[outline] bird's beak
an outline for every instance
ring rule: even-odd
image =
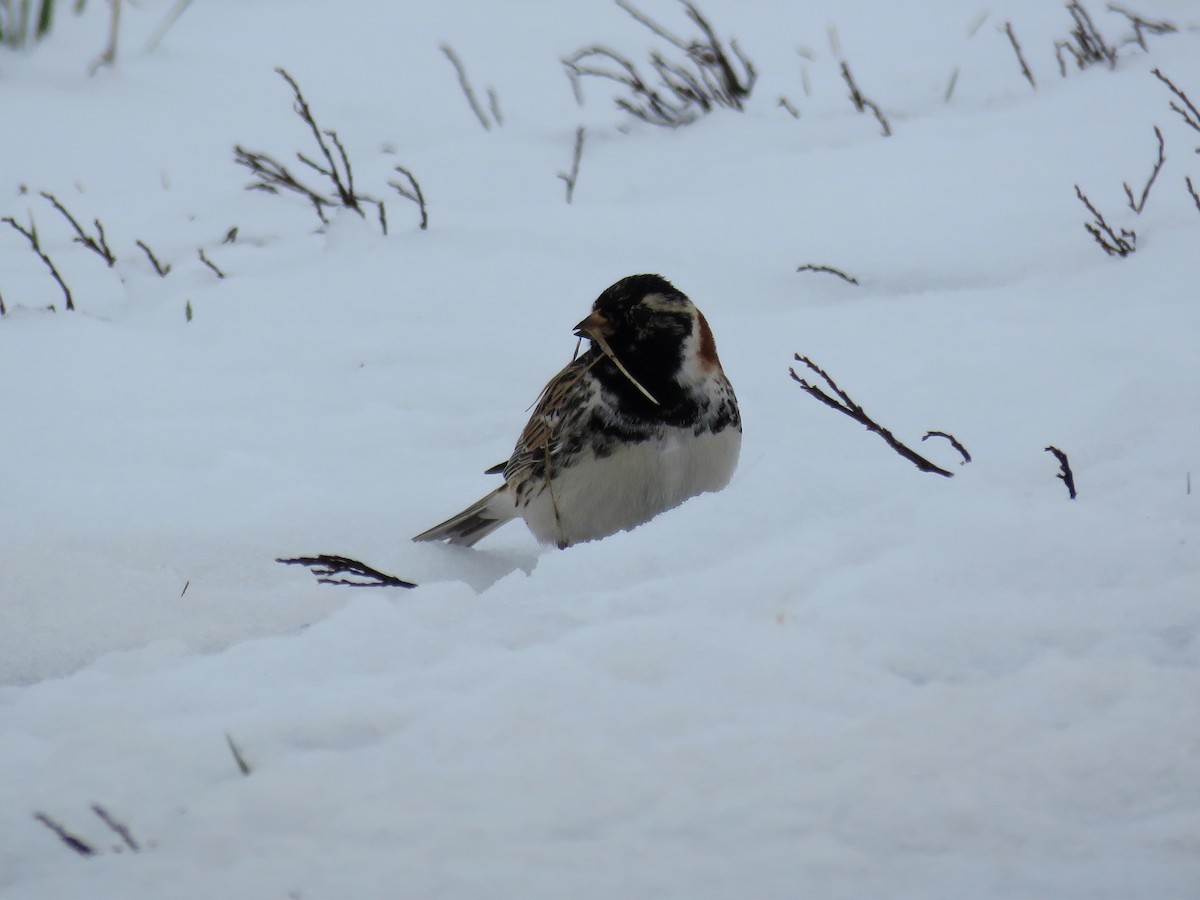
[[[602,338],[610,336],[614,333],[614,329],[610,321],[599,310],[593,310],[590,315],[575,326],[574,333],[576,337],[594,339],[597,334]]]

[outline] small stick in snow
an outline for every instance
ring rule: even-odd
[[[1182,106],[1173,101],[1170,104],[1170,108],[1176,112],[1192,130],[1200,131],[1200,112],[1184,92],[1157,68],[1151,71],[1160,81],[1166,85],[1180,102]],[[1196,151],[1200,153],[1200,148]]]
[[[892,132],[888,121],[877,104],[864,96],[855,81],[846,60],[841,60],[841,73],[850,90],[850,98],[856,109],[860,113],[869,109],[874,115],[881,127],[883,136],[890,136]]]
[[[32,249],[44,263],[59,286],[63,293],[67,310],[73,312],[75,308],[71,292],[52,261],[46,253],[41,249],[35,226],[31,223],[30,229],[26,229],[19,224],[11,217],[3,217],[0,221],[7,223],[26,238],[30,244]]]
[[[93,803],[90,808],[110,829],[120,837],[128,848],[135,853],[140,851],[140,847],[125,824],[117,820],[101,805]]]
[[[198,248],[198,256],[201,262],[204,264],[216,274],[219,279],[224,279],[226,276],[206,255],[203,248]]]
[[[394,170],[405,176],[409,183],[407,187],[395,181],[389,181],[388,184],[404,197],[417,204],[420,212],[420,230],[427,230],[428,216],[424,196],[419,184],[409,170],[396,164]]]
[[[961,466],[972,461],[972,456],[961,442],[950,433],[939,431],[928,431],[922,438],[922,443],[931,437],[940,437],[948,440],[953,448],[963,457]]]
[[[557,177],[563,180],[566,186],[566,201],[569,206],[572,202],[574,189],[577,181],[583,148],[585,133],[585,126],[579,126],[576,130],[571,169],[569,173],[557,172]]]
[[[1127,182],[1123,183],[1129,206],[1134,212],[1140,215],[1143,210],[1151,188],[1163,166],[1165,164],[1164,141],[1161,130],[1155,125],[1154,129],[1158,142],[1158,156],[1151,174],[1142,191],[1139,199],[1135,200],[1132,188]]]
[[[805,356],[795,354],[795,360],[802,363],[822,378],[835,395],[837,400],[796,373],[795,369],[789,369],[790,376],[798,382],[804,391],[826,405],[850,417],[878,435],[901,456],[916,465],[921,471],[939,474],[945,477],[953,477],[953,473],[935,464],[918,454],[902,443],[887,429],[875,422],[826,372]]]
[[[1070,499],[1075,500],[1077,495],[1072,471],[1066,454],[1055,446],[1047,446],[1044,452],[1050,452],[1055,456],[1060,465],[1060,472],[1056,477],[1063,481],[1068,490]]]
[[[169,263],[165,264],[161,263],[147,244],[140,239],[135,242],[138,247],[143,250],[153,266],[157,274],[161,277],[165,277],[171,270],[171,266]]]
[[[1193,184],[1191,177],[1187,176],[1185,179],[1187,189],[1193,200],[1196,206],[1198,211],[1200,211],[1200,198]]]
[[[801,116],[799,111],[789,99],[785,96],[781,96],[777,104],[780,107],[784,109],[795,119],[799,119]]]
[[[229,749],[242,776],[248,776],[253,772],[251,768],[244,758],[240,750],[228,733],[225,734]]]
[[[35,812],[32,817],[53,832],[70,849],[82,856],[92,856],[96,854],[96,849],[80,838],[68,832],[63,826],[43,812]]]
[[[301,565],[309,568],[317,578],[319,583],[350,586],[376,587],[387,586],[409,588],[415,588],[417,585],[382,572],[359,561],[342,556],[322,554],[313,557],[277,558],[276,562],[287,565]],[[350,578],[334,578],[341,575],[348,575],[352,578],[369,580],[350,580]]]
[[[491,131],[492,124],[479,102],[468,77],[462,60],[450,45],[443,43],[438,47],[452,64],[456,72],[460,87],[470,107],[485,131]],[[489,99],[495,116],[498,111],[498,102],[492,89],[488,88]],[[496,125],[500,124],[498,115]]]
[[[1114,3],[1108,3],[1107,10],[1124,15],[1130,22],[1134,29],[1134,36],[1124,43],[1137,43],[1143,51],[1148,51],[1144,33],[1159,35],[1178,32],[1178,28],[1172,23],[1164,20],[1156,22],[1146,19],[1139,14],[1124,8]]]
[[[56,210],[66,219],[76,233],[75,242],[79,243],[101,256],[110,268],[115,264],[115,258],[106,241],[103,227],[98,219],[93,220],[97,234],[96,239],[87,234],[73,216],[55,196],[43,190],[40,195],[51,203]]]
[[[1109,255],[1124,257],[1136,251],[1136,232],[1122,228],[1119,234],[1112,228],[1083,192],[1079,186],[1075,185],[1076,195],[1093,215],[1093,223],[1084,223],[1084,228],[1105,251]]]
[[[1004,29],[1008,37],[1016,55],[1021,68],[1022,73],[1029,82],[1034,90],[1036,90],[1036,82],[1032,73],[1025,59],[1020,45],[1013,30],[1011,22],[1006,22]]]
[[[815,272],[832,274],[853,285],[858,285],[859,281],[855,277],[848,275],[842,271],[832,267],[821,265],[806,264],[798,267],[796,272]]]

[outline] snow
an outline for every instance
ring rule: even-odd
[[[60,17],[50,38],[29,52],[0,51],[6,138],[0,151],[0,213],[36,226],[75,297],[75,313],[17,232],[0,228],[0,402],[4,411],[0,511],[0,896],[16,898],[121,897],[1188,898],[1200,882],[1200,354],[1200,215],[1184,187],[1200,138],[1172,111],[1154,66],[1200,101],[1200,19],[1190,3],[1160,1],[1140,12],[1182,28],[1122,51],[1118,66],[1059,75],[1051,44],[1071,27],[1061,6],[1021,0],[970,9],[957,3],[702,4],[720,34],[735,37],[762,74],[746,112],[720,111],[676,132],[633,123],[612,105],[613,87],[592,80],[577,107],[558,58],[589,43],[608,42],[641,61],[654,38],[609,2],[422,5],[261,1],[193,4],[152,53],[144,45],[173,3],[148,0],[125,11],[117,66],[86,75],[107,30],[105,4]],[[496,485],[482,470],[506,457],[541,386],[572,354],[571,328],[608,283],[637,271],[662,272],[706,312],[746,425],[740,468],[726,491],[696,498],[635,531],[563,551],[544,549],[514,523],[470,551],[407,540]],[[322,126],[339,130],[361,191],[387,199],[390,234],[348,212],[324,229],[302,199],[244,191],[234,143],[284,159],[313,147],[275,65],[294,74]],[[795,352],[813,357],[871,414],[955,476],[923,474],[858,425],[807,397],[787,375]],[[275,557],[341,552],[418,583],[417,590],[332,588]],[[1110,259],[1085,234],[1074,184],[1139,241],[1134,256]],[[506,123],[485,134],[464,101],[439,42],[454,45],[479,91],[495,86]],[[85,224],[100,218],[119,261],[110,271],[37,194],[52,191]],[[891,118],[892,138],[848,103],[829,26],[861,87]],[[1167,162],[1140,218],[1124,207],[1123,180],[1140,189],[1155,159],[1154,124],[1165,133]],[[386,184],[396,163],[415,173],[429,200],[430,228]],[[578,124],[588,129],[573,205],[564,204],[562,181]],[[78,857],[31,815],[40,811],[101,851]],[[1001,29],[1011,20],[1039,84],[1031,90]],[[1080,497],[1069,501],[1048,444],[1069,454]],[[952,431],[975,457],[967,466],[944,441],[919,442],[927,429]],[[678,32],[688,28],[677,5],[648,1],[643,8]],[[136,854],[89,809],[95,802],[130,829]],[[1096,22],[1114,40],[1127,23],[1093,3]],[[140,238],[173,268],[160,279],[134,242]],[[795,269],[804,263],[840,267],[861,284]],[[200,246],[228,277],[199,263]]]

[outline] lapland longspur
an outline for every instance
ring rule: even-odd
[[[415,541],[443,541],[469,547],[511,519],[522,518],[539,541],[563,548],[632,528],[702,492],[721,490],[729,481],[738,461],[742,428],[736,396],[721,367],[712,333],[703,315],[686,296],[658,274],[627,276],[604,291],[574,333],[590,341],[589,349],[566,366],[544,388],[510,458],[487,473],[504,475],[504,484],[452,518],[414,537]]]

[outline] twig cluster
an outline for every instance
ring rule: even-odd
[[[1074,1],[1067,4],[1067,11],[1071,15],[1074,25],[1067,40],[1055,41],[1054,47],[1061,74],[1065,76],[1067,72],[1064,51],[1072,57],[1077,68],[1081,70],[1098,63],[1106,63],[1110,69],[1115,67],[1118,55],[1116,48],[1110,45],[1096,27],[1090,15],[1081,2]]]
[[[741,110],[757,79],[755,67],[743,53],[735,40],[730,40],[727,48],[705,16],[689,0],[680,0],[687,16],[700,31],[700,36],[687,40],[679,38],[637,9],[627,0],[616,0],[617,4],[640,23],[684,54],[681,60],[669,60],[658,50],[650,53],[650,63],[660,87],[653,86],[643,77],[636,64],[626,56],[606,46],[594,45],[580,49],[562,60],[577,97],[581,98],[580,78],[590,76],[614,81],[626,87],[629,95],[616,98],[616,106],[653,125],[673,128],[688,124],[719,107]]]
[[[64,845],[79,855],[87,857],[98,855],[101,851],[80,837],[70,832],[60,823],[45,813],[39,811],[33,813],[33,818],[56,835]],[[115,834],[120,838],[125,848],[135,853],[140,852],[141,847],[127,826],[118,820],[104,807],[94,802],[90,807],[91,811]],[[122,847],[114,848],[120,853]]]
[[[235,163],[248,169],[254,177],[247,189],[276,194],[281,190],[291,191],[305,197],[312,205],[322,223],[328,224],[325,207],[343,207],[353,210],[365,218],[364,204],[373,204],[377,209],[382,232],[387,233],[386,214],[383,202],[377,198],[356,192],[349,157],[336,131],[319,126],[296,80],[284,68],[276,68],[276,72],[289,84],[294,94],[294,110],[309,128],[324,162],[315,161],[301,152],[295,153],[299,162],[329,180],[333,193],[327,194],[304,183],[279,162],[268,154],[248,150],[237,144],[234,149]]]
[[[55,196],[44,191],[40,194],[67,220],[75,232],[74,240],[101,257],[110,269],[115,264],[116,259],[107,243],[103,227],[98,218],[94,219],[95,237],[87,234],[75,218]]]
[[[309,568],[317,578],[318,583],[351,586],[376,587],[387,586],[407,588],[416,588],[416,584],[382,572],[362,562],[339,555],[321,554],[313,557],[279,558],[275,562],[287,565],[300,565]]]
[[[468,76],[462,60],[450,45],[443,43],[438,47],[454,67],[461,89],[472,111],[486,132],[490,131],[493,125],[499,127],[503,125],[503,119],[499,107],[498,96],[491,86],[486,88],[489,106],[490,116],[483,108],[479,101]]]
[[[1123,228],[1115,230],[1076,184],[1075,191],[1078,198],[1086,207],[1093,216],[1092,222],[1084,222],[1084,228],[1107,254],[1125,258],[1136,251],[1136,232]]]
[[[877,434],[901,456],[914,464],[920,471],[938,474],[947,477],[953,477],[953,473],[933,463],[898,440],[891,431],[874,421],[825,371],[806,356],[795,354],[794,358],[820,377],[832,392],[832,396],[800,375],[793,369],[789,369],[790,377],[797,382],[804,391],[827,406],[844,414],[863,425],[869,430]],[[971,458],[954,438],[950,440],[963,453],[965,461]],[[931,432],[928,434],[945,434],[941,432]]]
[[[890,124],[877,103],[864,96],[855,81],[851,72],[847,61],[842,60],[840,64],[842,76],[850,90],[850,98],[857,111],[861,113],[869,110],[874,116],[880,125],[883,136],[890,136],[892,132]]]

